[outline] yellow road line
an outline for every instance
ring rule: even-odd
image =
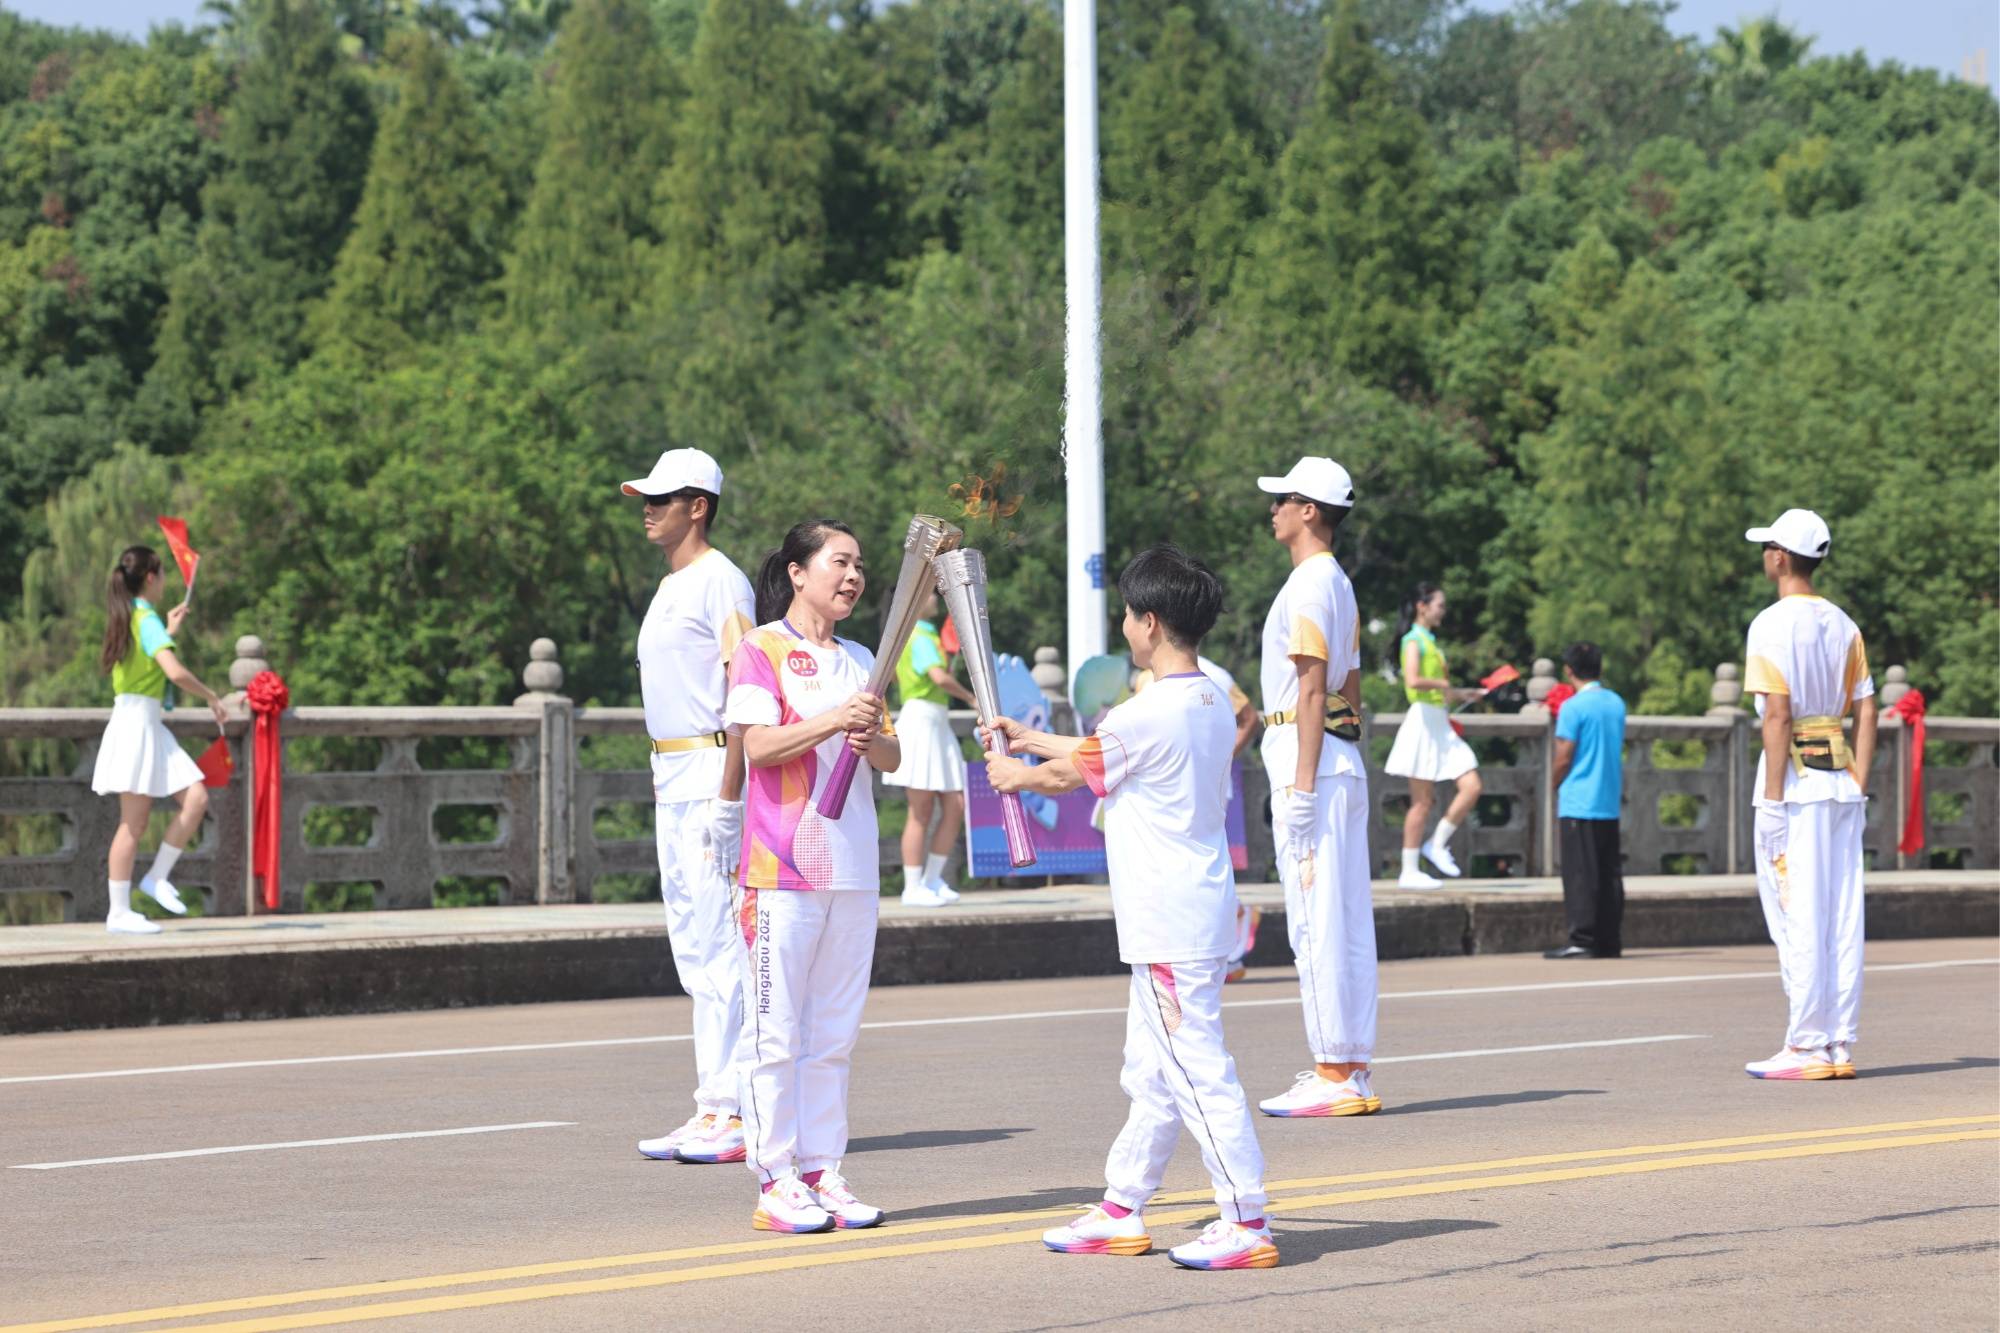
[[[701,1246],[522,1265],[235,1298],[0,1327],[0,1333],[62,1333],[398,1293],[752,1253],[769,1255],[772,1250],[839,1245],[1034,1220],[1070,1213],[1090,1201],[1083,1199],[1042,1208],[901,1223],[866,1231],[836,1231],[804,1236],[768,1236]],[[1876,1134],[2000,1124],[2000,1114],[1907,1121],[1506,1158],[1268,1182],[1270,1192],[1598,1160]],[[1209,1190],[1160,1194],[1154,1205],[1208,1200]]]
[[[190,1327],[176,1333],[267,1333],[646,1288],[883,1259],[1001,1247],[1039,1240],[1040,1229],[769,1258],[691,1268],[380,1303],[325,1311],[250,1319]],[[1603,1177],[1981,1140],[2000,1140],[2000,1130],[1991,1129],[1847,1141],[1637,1161],[1310,1195],[1272,1201],[1272,1210],[1318,1208],[1341,1204],[1515,1187]],[[1149,1223],[1171,1224],[1205,1219],[1213,1209],[1197,1208],[1149,1214]]]

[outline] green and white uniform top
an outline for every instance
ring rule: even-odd
[[[1417,673],[1419,677],[1436,680],[1443,680],[1448,666],[1432,632],[1421,625],[1415,625],[1404,635],[1399,648],[1399,666],[1407,657],[1409,648],[1413,643],[1420,648]],[[1405,686],[1406,699],[1412,703],[1426,703],[1441,706],[1445,704],[1445,694],[1442,688],[1414,689]]]
[[[150,603],[142,598],[135,601],[130,620],[130,643],[125,656],[113,666],[111,677],[114,695],[138,695],[162,700],[166,705],[171,688],[164,672],[155,659],[159,652],[176,647],[160,615]]]

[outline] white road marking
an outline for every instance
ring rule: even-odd
[[[631,1037],[279,1058],[0,1077],[0,1085],[23,1084],[340,1063],[470,1056],[686,1042],[692,1040],[691,1033]],[[1615,978],[1382,993],[1382,1000],[1443,998],[1652,985],[1776,979],[1779,973],[1774,970],[1656,977]],[[865,1031],[1125,1014],[1124,1006],[878,1021],[861,1024]],[[1865,966],[1865,973],[1894,972],[2000,965],[2000,959],[1985,958]],[[1297,1006],[1297,996],[1224,1002],[1223,1009]]]
[[[317,1139],[204,1148],[122,1156],[14,1165],[11,1169],[45,1170],[243,1153],[492,1133],[543,1128],[572,1126],[577,1122],[522,1122],[522,1123]]]
[[[1584,1041],[1565,1043],[1451,1051],[1411,1055],[1380,1057],[1371,1061],[1371,1065],[1574,1050],[1709,1039],[1705,1034],[1674,1034],[1667,1035]]]

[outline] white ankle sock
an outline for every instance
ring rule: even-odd
[[[1448,819],[1441,819],[1432,838],[1433,844],[1441,847],[1446,846],[1459,827]]]
[[[142,887],[149,887],[163,881],[168,881],[172,870],[183,853],[184,848],[172,846],[163,842],[158,850],[155,860],[142,880]]]
[[[928,884],[935,884],[941,882],[943,869],[947,859],[947,855],[935,854],[929,854],[926,859],[923,869],[923,881]]]
[[[108,880],[110,903],[110,914],[128,913],[132,911],[131,904],[131,880]]]
[[[1418,862],[1420,853],[1419,849],[1405,848],[1402,852],[1402,869],[1405,874],[1417,873],[1420,868]]]
[[[904,865],[903,869],[904,881],[904,891],[909,892],[920,888],[922,871],[920,867]]]

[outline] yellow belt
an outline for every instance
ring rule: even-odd
[[[1328,699],[1324,729],[1342,740],[1358,741],[1360,734],[1359,716],[1344,697],[1336,695]],[[1292,724],[1296,719],[1296,709],[1285,709],[1263,714],[1262,721],[1268,726]]]
[[[693,737],[668,739],[655,739],[650,742],[654,753],[681,753],[710,748],[722,748],[726,746],[727,734],[721,731]]]
[[[1851,769],[1854,761],[1844,733],[1843,718],[1822,716],[1793,720],[1790,754],[1795,772],[1802,776],[1807,769],[1838,771]]]

